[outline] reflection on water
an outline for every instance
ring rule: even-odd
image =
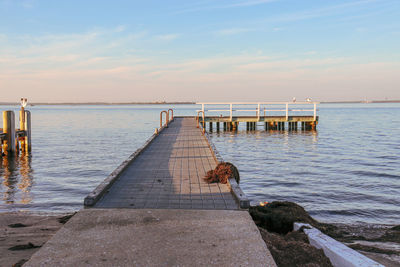
[[[25,152],[15,156],[2,156],[0,162],[0,175],[2,179],[3,192],[3,196],[2,198],[5,203],[10,204],[14,203],[17,201],[21,204],[29,204],[32,200],[31,191],[33,175],[32,177],[31,156]]]

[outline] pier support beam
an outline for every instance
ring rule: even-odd
[[[5,154],[12,154],[16,152],[15,131],[15,115],[13,111],[3,111],[3,131],[6,135],[5,141],[4,139],[3,142],[3,149]]]
[[[213,123],[211,122],[209,122],[209,131],[212,132],[213,130]]]
[[[216,129],[218,133],[220,130],[220,123],[218,122],[216,122]]]

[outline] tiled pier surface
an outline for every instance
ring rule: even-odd
[[[24,266],[191,266],[266,266],[277,267],[257,228],[247,210],[240,210],[228,186],[223,184],[207,184],[202,180],[207,171],[214,168],[216,164],[206,139],[196,127],[195,118],[175,118],[168,128],[164,129],[160,134],[120,175],[105,195],[97,202],[93,208],[81,210],[56,233]]]
[[[196,120],[192,118],[175,118],[173,122],[142,152],[140,156],[131,163],[100,201],[96,203],[95,208],[146,208],[169,209],[227,209],[231,210],[238,209],[238,205],[227,185],[217,183],[209,184],[203,181],[207,171],[215,168],[216,164],[206,139],[201,133],[200,129],[196,128]]]

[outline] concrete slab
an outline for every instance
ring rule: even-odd
[[[247,211],[219,210],[197,210],[127,209],[87,209],[79,212],[23,266],[276,266],[276,265],[258,230]]]

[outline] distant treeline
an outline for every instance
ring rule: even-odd
[[[364,101],[320,101],[321,104],[325,104],[342,103],[400,103],[400,100],[366,100],[368,101],[362,100]]]
[[[191,101],[183,102],[172,102],[159,101],[155,102],[114,102],[116,103],[110,102],[103,102],[71,103],[68,102],[64,103],[29,103],[28,105],[34,106],[37,105],[164,105],[168,104],[169,105],[192,104],[196,104],[196,102],[189,102]],[[350,103],[400,103],[400,100],[364,100],[360,101],[320,101],[321,104]],[[0,105],[20,105],[20,103],[16,102],[0,102]]]
[[[125,102],[127,103],[119,102],[114,102],[116,103],[110,102],[91,102],[83,103],[85,102],[79,103],[67,103],[69,102],[63,103],[39,103],[41,102],[35,103],[30,103],[27,105],[162,105],[167,104],[171,105],[188,104],[194,104],[197,102],[167,102],[164,101],[160,102]],[[17,102],[0,102],[0,105],[21,105]]]

